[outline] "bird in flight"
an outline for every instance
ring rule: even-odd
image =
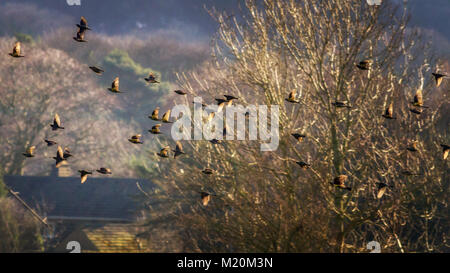
[[[209,168],[204,168],[206,169],[202,170],[202,173],[208,175],[214,174],[212,173],[214,172],[213,169]]]
[[[78,170],[79,174],[80,172],[81,182],[82,184],[87,180],[88,174],[92,174],[92,172],[90,171],[82,170]]]
[[[302,134],[294,133],[292,134],[291,134],[297,141],[302,142],[306,136],[307,135]]]
[[[21,55],[21,44],[18,40],[14,45],[12,53],[9,53],[10,56],[17,58],[24,57],[24,55]]]
[[[450,151],[450,146],[445,144],[440,144],[441,148],[442,146],[443,152],[443,159],[445,160],[447,158]]]
[[[149,118],[156,121],[160,121],[159,116],[159,109],[161,108],[157,107],[153,110],[153,111],[151,115],[149,115]]]
[[[164,123],[171,123],[173,122],[168,119],[170,119],[170,115],[171,111],[170,109],[165,113],[163,115],[161,121]]]
[[[439,87],[441,84],[443,79],[448,77],[447,75],[438,73],[432,73],[433,77],[434,76],[436,83],[436,87]]]
[[[167,146],[163,148],[160,150],[161,151],[156,154],[159,156],[165,158],[169,157],[170,146]]]
[[[64,129],[64,127],[61,127],[61,124],[59,115],[56,112],[54,118],[52,125],[51,123],[50,125],[53,131],[57,130],[58,129]]]
[[[98,172],[102,174],[112,174],[111,170],[109,168],[101,167],[102,168],[95,170]]]
[[[182,154],[186,154],[183,151],[182,145],[181,142],[177,141],[176,143],[176,147],[174,151],[173,149],[174,154],[174,158],[175,158],[180,155]]]
[[[162,134],[160,130],[160,128],[161,124],[157,124],[153,126],[149,131],[150,133],[155,134]]]
[[[81,16],[80,23],[75,25],[80,29],[84,31],[86,30],[90,30],[92,29],[88,27],[88,24],[86,19],[84,18],[86,17]]]
[[[332,180],[334,181],[329,183],[333,185],[334,185],[342,189],[347,189],[345,190],[351,191],[351,187],[349,187],[345,186],[345,182],[347,181],[347,175],[339,175]]]
[[[296,163],[303,169],[308,169],[311,165],[305,162],[301,161],[297,161]]]
[[[296,99],[296,90],[292,90],[289,94],[288,98],[284,99],[287,101],[293,103],[301,103],[297,100]]]
[[[54,157],[52,158],[56,160],[56,168],[58,168],[67,160],[64,158],[64,154],[62,149],[59,145],[57,149],[56,157]]]
[[[212,194],[205,192],[201,191],[203,192],[198,192],[200,193],[201,201],[203,205],[203,206],[207,206],[211,199],[211,196],[214,195],[215,197],[215,194]]]
[[[34,154],[35,146],[31,146],[27,148],[25,153],[21,153],[26,157],[34,157]]]
[[[129,139],[127,140],[134,144],[143,144],[143,143],[140,139],[142,135],[140,134],[136,134],[138,135],[134,135]]]
[[[222,140],[220,140],[213,138],[215,139],[213,139],[209,141],[213,144],[221,144],[222,142]]]
[[[388,185],[382,182],[378,182],[376,183],[377,185],[377,190],[378,190],[377,194],[377,198],[379,199],[383,198],[382,197],[385,193],[387,189]],[[388,186],[391,187],[393,186]]]
[[[90,69],[97,74],[100,75],[105,71],[99,67],[95,66],[89,66]]]
[[[423,105],[423,97],[422,90],[420,89],[418,89],[415,94],[412,102],[410,103],[417,107],[428,108],[428,107]]]
[[[361,70],[370,70],[371,65],[373,61],[369,59],[365,59],[367,60],[360,61],[356,66]]]
[[[174,92],[177,94],[181,95],[185,95],[188,93],[182,90],[175,90]]]
[[[161,83],[155,79],[157,78],[152,74],[154,73],[150,72],[147,78],[145,78],[143,79],[149,83]]]
[[[387,107],[389,108],[386,108],[385,112],[382,116],[387,119],[395,119],[397,118],[393,117],[393,103],[391,102],[389,106]]]
[[[331,104],[338,108],[345,108],[343,107],[349,108],[353,108],[346,103],[347,102],[340,101],[336,101]]]
[[[119,77],[116,77],[112,83],[110,88],[108,88],[108,90],[114,93],[125,93],[119,90]]]

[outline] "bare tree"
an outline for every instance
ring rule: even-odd
[[[154,208],[164,208],[166,219],[174,221],[181,232],[186,251],[315,252],[365,252],[368,241],[379,241],[383,252],[443,251],[448,248],[445,238],[448,227],[448,163],[442,159],[440,143],[449,141],[447,125],[441,126],[449,107],[445,89],[435,87],[431,72],[444,68],[430,53],[428,45],[421,41],[419,33],[407,27],[407,11],[387,0],[380,6],[369,6],[363,1],[332,0],[328,1],[246,1],[246,11],[240,18],[211,11],[220,24],[213,50],[213,61],[196,71],[179,75],[180,85],[191,94],[212,100],[225,94],[237,96],[242,104],[280,105],[280,145],[275,152],[260,152],[258,141],[227,141],[222,145],[213,145],[206,141],[184,141],[187,157],[175,160],[160,159],[153,178],[165,191],[166,195],[153,194]],[[207,206],[201,206],[199,192],[202,188],[217,193]],[[426,108],[415,107],[410,103],[418,89],[423,91]],[[331,182],[339,175],[346,175],[350,191],[333,186]],[[297,91],[299,104],[292,104],[285,101],[292,89]],[[394,120],[381,116],[392,102]],[[358,69],[357,64],[369,59],[369,70]],[[406,149],[413,141],[417,141],[418,152],[411,152]],[[306,134],[304,141],[299,143],[291,133]],[[200,171],[204,168],[214,168],[214,174],[207,176]],[[303,161],[312,165],[307,169],[301,168],[296,161]],[[379,190],[385,183],[387,192],[379,199]],[[342,102],[349,107],[336,108],[336,102]],[[170,140],[162,139],[162,145],[172,144]],[[414,109],[422,113],[416,114],[409,110]]]

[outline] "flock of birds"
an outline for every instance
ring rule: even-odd
[[[423,109],[428,107],[424,105],[422,91],[419,89],[416,93],[411,103],[413,107],[410,111],[418,115],[422,114]],[[92,29],[88,27],[87,20],[82,16],[80,23],[75,25],[78,27],[77,35],[73,39],[78,42],[88,42],[85,39],[85,32]],[[65,163],[68,158],[72,156],[68,148],[63,149],[58,145],[56,156],[52,158],[56,161],[56,169]],[[173,123],[170,120],[170,110],[163,114],[162,118],[159,118],[159,106],[148,116],[152,120],[164,123]],[[220,98],[216,98],[218,108],[216,112],[222,111],[224,107],[229,106],[238,98],[231,95],[224,95],[225,99]],[[334,178],[330,184],[339,188],[351,191],[351,187],[346,186],[347,175],[341,174]],[[203,206],[207,206],[212,196],[216,196],[216,193],[201,191],[200,195]],[[25,57],[21,53],[21,46],[20,42],[16,42],[12,51],[9,55],[16,58]],[[61,125],[60,117],[56,113],[53,122],[50,126],[53,131],[65,129]],[[372,60],[363,60],[355,66],[361,70],[371,70]],[[119,77],[116,77],[108,90],[113,93],[125,93],[119,89]],[[393,115],[393,103],[391,103],[382,115],[385,119],[397,119]],[[389,185],[381,182],[376,185],[378,185],[377,198],[381,198]],[[437,88],[441,84],[444,78],[448,78],[448,76],[440,73],[432,73],[435,79]],[[156,154],[163,158],[168,158],[171,150],[169,146],[165,146]],[[82,184],[88,179],[86,178],[94,172],[93,171],[83,169],[78,171],[80,174]],[[143,144],[141,133],[130,137],[128,141],[134,144]],[[331,104],[338,108],[353,108],[346,101],[335,101]],[[296,90],[293,90],[285,100],[291,103],[301,103],[296,97]],[[184,154],[181,142],[177,141],[174,153],[174,158]],[[155,84],[160,83],[153,74],[150,72],[147,78],[143,79],[149,84]],[[29,146],[23,155],[26,157],[34,157],[35,146]],[[162,124],[158,123],[148,131],[153,134],[161,134],[160,128]],[[450,146],[445,144],[441,144],[443,151],[443,158],[446,159],[450,150]],[[101,68],[96,66],[88,66],[92,71],[100,75],[105,71]],[[112,174],[111,169],[103,167],[96,170],[100,174]],[[302,142],[306,135],[297,133],[291,134],[297,141]],[[312,165],[302,161],[298,161],[297,163],[301,168],[306,169]],[[214,173],[214,169],[206,168],[201,172],[206,175],[210,175]],[[418,151],[415,141],[407,150],[413,152]],[[52,140],[45,139],[47,146],[52,146],[58,143]],[[214,117],[215,111],[209,113],[206,121],[210,121]],[[213,144],[219,144],[223,141],[217,139],[213,139],[209,141]],[[187,95],[187,92],[180,90],[173,91],[179,95]],[[407,175],[417,175],[407,170],[401,173]],[[226,135],[226,126],[222,134]],[[202,103],[202,107],[207,106]],[[248,111],[245,115],[249,115]]]

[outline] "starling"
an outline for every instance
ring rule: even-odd
[[[111,88],[108,88],[108,90],[114,93],[124,93],[121,91],[119,91],[119,77],[116,77],[112,83]]]
[[[440,144],[440,145],[443,149],[443,159],[445,160],[448,156],[450,150],[450,146],[445,144]]]
[[[208,175],[214,174],[213,173],[214,171],[213,170],[209,168],[204,168],[206,169],[202,170],[202,173]]]
[[[160,128],[161,124],[157,124],[155,125],[149,130],[148,131],[153,134],[162,134],[160,130]]]
[[[201,191],[203,192],[199,192],[200,194],[201,199],[203,206],[207,206],[211,199],[212,194],[205,192]]]
[[[297,161],[296,163],[303,169],[308,169],[311,165],[305,162],[301,161]]]
[[[9,53],[9,55],[16,58],[23,57],[25,56],[23,55],[21,55],[21,44],[18,40],[14,45],[12,53]]]
[[[334,178],[332,184],[330,181],[330,184],[337,186],[337,187],[351,191],[351,187],[347,187],[346,188],[345,183],[348,177],[346,176],[348,175],[340,175]]]
[[[417,142],[414,142],[411,144],[412,145],[406,148],[407,150],[412,152],[416,152],[418,151],[417,146]]]
[[[427,108],[429,107],[423,105],[423,96],[422,91],[421,89],[417,89],[416,94],[415,93],[413,101],[411,102],[414,106],[418,107]]]
[[[64,157],[62,148],[59,145],[57,149],[56,157],[54,157],[52,158],[56,160],[56,168],[58,168],[67,160]]]
[[[359,64],[356,65],[359,69],[364,70],[369,70],[371,66],[372,62],[372,60],[368,59],[365,60],[361,61],[360,60]]]
[[[209,141],[213,144],[221,144],[222,142],[223,141],[213,138],[215,139],[213,139]]]
[[[82,185],[87,179],[88,174],[92,174],[92,172],[84,170],[78,170],[78,171],[80,174],[81,180]]]
[[[97,74],[100,75],[104,72],[104,70],[96,66],[89,66],[90,69]]]
[[[307,135],[295,133],[290,135],[292,135],[292,136],[300,142],[302,142],[306,136]]]
[[[165,158],[169,157],[170,146],[165,146],[167,147],[162,148],[160,152],[156,154],[159,156]]]
[[[384,114],[382,116],[387,119],[395,119],[397,118],[393,117],[393,103],[391,103],[387,109],[386,109]]]
[[[181,95],[185,95],[188,93],[182,90],[175,90],[174,92],[177,94]]]
[[[100,169],[96,170],[98,172],[102,174],[112,174],[111,170],[109,168],[101,167]]]
[[[163,115],[161,121],[164,123],[171,123],[173,122],[168,119],[170,119],[170,115],[171,111],[170,109],[165,113]]]
[[[183,152],[182,145],[178,140],[176,143],[176,147],[174,151],[173,149],[174,154],[174,158],[175,158],[180,155],[182,154],[186,154]]]
[[[28,147],[25,153],[21,153],[26,157],[34,157],[34,154],[35,146],[32,146]]]
[[[64,127],[61,127],[61,124],[59,115],[56,112],[54,118],[52,125],[51,123],[50,126],[51,126],[53,131],[57,130],[58,129],[64,129]]]
[[[138,135],[134,135],[129,139],[127,140],[134,144],[143,144],[143,142],[139,139],[141,138],[141,134],[136,134]]]
[[[299,103],[299,101],[295,99],[296,95],[296,90],[292,90],[289,94],[288,98],[284,99],[287,101],[293,103]]]
[[[159,109],[161,108],[157,107],[153,110],[153,111],[151,115],[149,115],[149,118],[156,121],[160,121],[159,116]]]
[[[80,29],[84,31],[87,30],[91,30],[88,26],[87,20],[82,16],[81,15],[80,23],[75,25]]]
[[[442,82],[442,79],[443,81],[444,77],[448,77],[447,75],[436,73],[432,73],[433,77],[434,76],[436,83],[436,87],[439,87]]]
[[[345,108],[343,107],[349,108],[353,108],[350,106],[346,104],[348,103],[340,101],[336,101],[331,104],[338,108]]]
[[[155,79],[157,78],[152,74],[154,73],[150,72],[148,76],[148,78],[145,78],[143,79],[149,83],[161,83]]]
[[[52,146],[56,144],[57,144],[57,142],[52,140],[46,139],[43,140],[47,143],[47,146]]]
[[[378,187],[377,197],[378,199],[382,198],[382,197],[386,191],[388,186],[388,185],[382,182],[378,182],[376,183]]]
[[[76,37],[73,37],[74,40],[78,42],[86,42],[88,41],[84,39],[85,32],[86,31],[80,28],[77,32]]]

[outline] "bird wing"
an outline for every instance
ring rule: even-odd
[[[386,110],[386,115],[388,116],[392,116],[393,114],[393,104],[392,102]]]
[[[182,146],[181,142],[177,141],[176,144],[176,149],[174,149],[178,152],[182,152],[183,148],[182,150]]]
[[[87,179],[87,174],[82,174],[81,177],[81,183],[84,183]]]
[[[436,86],[439,87],[442,82],[443,78],[442,76],[440,77],[436,77]]]
[[[164,114],[162,118],[163,121],[168,122],[169,120],[170,115],[171,111],[170,109],[165,113]]]
[[[80,21],[80,26],[86,27],[87,25],[87,21],[82,15]]]
[[[159,112],[159,108],[155,108],[157,109],[153,110],[152,115],[152,117],[158,118]]]
[[[21,50],[21,46],[20,42],[16,42],[13,49],[13,54],[16,55],[20,55]]]
[[[57,156],[56,154],[57,159],[63,159],[63,151],[61,147],[62,146],[58,146],[57,151]]]
[[[208,194],[202,194],[202,198],[201,196],[203,206],[207,206],[211,198],[212,197]]]
[[[385,186],[383,187],[378,190],[377,197],[379,199],[383,196],[386,191],[387,187]]]
[[[84,40],[84,36],[85,30],[80,28],[77,33],[77,38],[80,40]]]
[[[289,100],[295,100],[296,92],[296,90],[294,90],[290,92],[289,95]]]
[[[114,90],[118,90],[119,88],[119,77],[116,77],[112,83],[112,85],[111,89]]]
[[[32,155],[35,149],[35,146],[30,146],[26,151],[26,153],[30,154],[31,155]]]
[[[60,126],[60,118],[58,114],[56,112],[54,118],[54,122],[59,128]]]
[[[418,103],[416,104],[421,105],[423,104],[423,96],[421,88],[420,90],[419,88],[416,92],[416,93],[414,97],[414,103]]]

